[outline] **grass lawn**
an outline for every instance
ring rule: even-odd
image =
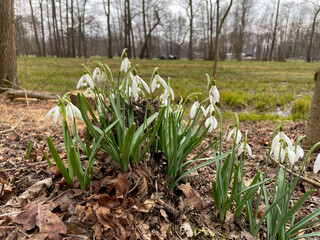
[[[224,61],[218,63],[217,86],[220,92],[222,109],[227,117],[231,117],[233,111],[238,111],[241,120],[271,120],[287,119],[297,121],[306,119],[312,96],[314,85],[313,75],[319,67],[319,63],[306,63],[302,61],[274,62],[248,62]],[[18,72],[20,85],[29,90],[63,94],[68,91],[75,90],[77,82],[83,73],[84,68],[81,64],[89,65],[94,70],[95,61],[100,61],[109,65],[115,77],[118,73],[120,58],[111,59],[94,57],[89,59],[79,58],[41,58],[31,57],[27,58],[21,57],[18,61]],[[191,60],[147,60],[131,59],[132,64],[137,65],[138,73],[144,80],[148,82],[154,67],[159,67],[158,72],[165,79],[169,78],[176,95],[184,98],[189,94],[196,91],[204,92],[206,85],[205,73],[212,74],[213,61]]]

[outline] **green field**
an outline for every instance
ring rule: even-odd
[[[248,62],[224,61],[218,63],[217,84],[221,97],[221,107],[227,117],[231,116],[233,111],[238,112],[241,120],[265,120],[272,121],[282,119],[298,121],[306,119],[312,96],[314,85],[313,75],[319,67],[319,63],[306,63],[302,61],[276,62]],[[84,68],[81,64],[89,65],[93,69],[97,60],[109,65],[116,77],[120,64],[120,59],[94,58],[86,59],[77,58],[73,59],[65,58],[42,58],[30,57],[18,59],[18,66],[19,82],[22,87],[32,91],[41,91],[62,94],[68,91],[75,90],[77,82],[83,73]],[[149,81],[154,67],[159,67],[158,73],[165,79],[169,77],[176,96],[185,97],[192,92],[205,90],[206,82],[205,73],[212,74],[213,61],[191,60],[145,60],[131,59],[132,64],[137,65],[138,73],[145,81]],[[176,97],[177,102],[180,99]]]

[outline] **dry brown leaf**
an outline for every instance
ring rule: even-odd
[[[22,224],[25,230],[30,230],[37,226],[39,227],[39,233],[50,233],[50,239],[59,239],[59,233],[66,234],[67,232],[67,228],[60,218],[55,214],[48,210],[45,206],[38,204],[33,204],[33,203],[28,205],[25,211],[16,216],[13,220],[14,223]]]
[[[111,224],[112,215],[109,209],[105,207],[99,207],[96,212],[96,215],[100,223],[104,228],[104,230],[107,230],[112,228],[114,226],[109,224]]]
[[[168,218],[168,215],[164,209],[160,209],[160,213],[163,218],[164,218],[165,222],[169,223],[170,222]]]
[[[112,198],[108,195],[106,194],[102,194],[99,199],[98,202],[100,206],[105,207],[112,209],[114,209],[120,206],[120,203],[117,197]]]
[[[113,181],[113,185],[116,190],[116,196],[124,195],[128,192],[129,188],[129,184],[127,180],[126,176],[121,173],[119,173],[118,178]]]
[[[139,206],[134,205],[132,208],[136,209],[137,211],[146,213],[150,211],[150,209],[154,207],[155,205],[155,201],[150,199],[147,199],[144,203],[137,205]]]
[[[196,208],[197,210],[201,209],[203,205],[202,202],[201,198],[198,192],[191,187],[190,183],[186,183],[188,184],[182,184],[178,186],[178,190],[179,189],[185,194],[186,198],[184,199],[184,203],[187,205],[192,209]]]

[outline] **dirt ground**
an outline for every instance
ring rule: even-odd
[[[0,239],[190,239],[258,239],[249,234],[246,219],[235,220],[231,211],[225,223],[220,223],[217,219],[214,207],[211,186],[215,176],[215,164],[197,170],[185,178],[171,192],[166,185],[166,177],[163,172],[166,164],[164,156],[150,156],[140,165],[123,174],[107,155],[99,152],[96,158],[94,178],[88,191],[82,191],[76,178],[71,185],[66,185],[57,167],[49,167],[44,156],[44,151],[49,152],[46,142],[47,135],[52,138],[62,159],[66,159],[60,124],[54,124],[52,119],[47,120],[43,117],[55,105],[55,101],[30,100],[28,114],[14,131],[0,135]],[[247,159],[245,166],[245,182],[251,182],[257,165],[263,168],[270,143],[272,132],[277,123],[260,123],[242,122],[239,127],[242,133],[248,132],[248,143],[252,146],[253,157]],[[4,94],[0,94],[0,131],[6,130],[17,123],[26,110],[25,99],[9,101]],[[319,208],[320,195],[317,191],[309,199],[296,218],[300,218]],[[305,123],[295,123],[284,124],[284,131],[293,141],[303,134]],[[315,154],[313,154],[302,176],[320,184],[320,180],[312,171]],[[296,197],[311,189],[319,187],[300,179],[295,196]],[[197,154],[216,136],[214,134],[191,154]],[[271,165],[268,171],[268,177],[275,178],[275,165]],[[27,149],[30,140],[33,141],[29,159],[25,159]],[[232,142],[224,142],[224,150],[230,149]],[[222,123],[225,133],[231,121]],[[266,239],[263,228],[259,235],[259,239]],[[205,156],[211,156],[209,151]],[[85,126],[80,124],[80,129]]]

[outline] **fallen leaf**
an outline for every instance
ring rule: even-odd
[[[123,195],[127,193],[129,189],[129,184],[127,180],[126,176],[121,173],[119,173],[118,177],[113,181],[113,185],[116,190],[116,196],[118,196]]]
[[[132,208],[136,209],[137,211],[146,213],[150,211],[150,209],[154,207],[155,205],[155,201],[150,199],[147,199],[144,203],[137,205],[139,206],[134,205]]]
[[[187,222],[185,222],[181,225],[180,230],[180,234],[182,235],[187,234],[185,235],[189,238],[193,237],[193,231],[191,225]]]
[[[58,239],[59,233],[66,234],[67,232],[67,228],[60,218],[55,214],[50,211],[43,205],[37,204],[32,203],[32,204],[27,205],[25,211],[16,216],[13,220],[14,223],[22,224],[25,230],[29,231],[37,226],[39,227],[39,233],[49,233],[51,237],[50,238]]]
[[[182,184],[178,186],[178,190],[179,189],[185,194],[186,198],[184,199],[184,203],[190,207],[192,209],[196,208],[197,210],[201,209],[203,205],[201,199],[201,198],[198,192],[191,187],[190,183],[186,183],[188,184]]]
[[[120,203],[117,197],[115,197],[111,198],[110,196],[106,194],[102,194],[99,199],[98,202],[100,206],[105,207],[112,209],[116,208],[120,206]]]

